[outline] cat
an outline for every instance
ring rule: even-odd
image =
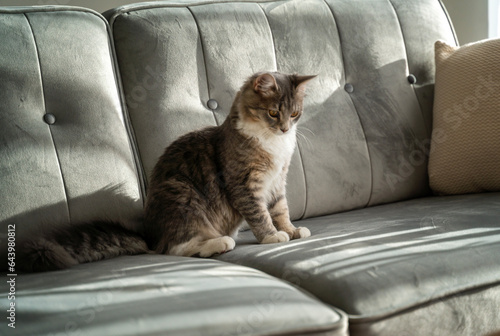
[[[29,242],[26,247],[25,271],[38,271],[62,269],[80,263],[103,259],[125,254],[157,253],[184,256],[208,257],[230,251],[235,247],[234,237],[245,220],[260,244],[277,243],[310,236],[310,231],[304,227],[295,227],[290,220],[285,188],[288,169],[295,148],[297,123],[302,115],[306,84],[316,76],[304,76],[283,74],[276,71],[253,74],[243,85],[235,98],[228,116],[220,126],[209,127],[183,135],[167,147],[152,171],[144,212],[144,237],[124,228],[118,223],[99,221],[57,230],[50,235]]]

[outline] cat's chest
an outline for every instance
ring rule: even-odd
[[[288,164],[295,149],[295,136],[291,134],[289,136],[288,134],[280,137],[276,137],[277,139],[271,143],[264,143],[262,146],[265,151],[270,154],[272,164],[270,168],[270,174],[277,173],[281,171]]]
[[[263,189],[269,193],[273,193],[280,188],[284,181],[285,176],[283,176],[283,172],[287,170],[289,164],[294,151],[296,143],[295,130],[291,131],[290,133],[281,136],[277,136],[273,139],[260,139],[260,145],[264,151],[269,154],[271,163],[267,168],[264,174]]]

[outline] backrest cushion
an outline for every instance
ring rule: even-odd
[[[126,128],[109,39],[109,27],[104,18],[94,12],[83,9],[59,7],[0,7],[0,229],[6,234],[8,224],[15,224],[18,241],[41,224],[50,226],[82,222],[96,218],[123,220],[129,225],[136,224],[142,205],[137,172]],[[8,241],[2,238],[2,245]],[[2,247],[2,253],[8,250]]]
[[[182,134],[204,126],[221,124],[229,112],[234,95],[247,77],[258,71],[277,71],[318,76],[308,88],[304,114],[299,125],[298,147],[294,155],[288,178],[288,197],[292,219],[320,215],[424,195],[428,193],[427,154],[431,129],[434,73],[433,44],[436,39],[444,39],[454,43],[454,36],[443,8],[438,0],[379,0],[363,1],[341,0],[285,0],[279,1],[169,1],[125,6],[106,13],[110,21],[127,104],[146,179],[165,147]],[[211,109],[207,103],[209,99],[217,100],[218,106]],[[411,73],[418,79],[414,85],[407,80]]]

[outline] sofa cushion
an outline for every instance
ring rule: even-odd
[[[219,259],[256,268],[299,285],[325,302],[341,309],[350,315],[350,322],[364,324],[364,330],[376,334],[375,329],[383,326],[391,330],[402,328],[401,321],[408,324],[410,319],[399,320],[392,317],[414,311],[420,311],[413,316],[419,317],[403,328],[415,328],[424,323],[452,331],[463,327],[465,331],[456,334],[481,334],[500,326],[500,315],[480,314],[481,319],[475,322],[463,317],[463,323],[458,327],[453,319],[435,319],[433,304],[457,295],[464,298],[456,302],[476,304],[479,312],[498,305],[498,289],[490,301],[474,299],[474,291],[492,285],[500,286],[500,193],[424,198],[300,221],[295,224],[311,229],[312,237],[272,246],[259,245],[250,232],[241,233],[235,250],[219,257]],[[457,319],[473,311],[473,307],[454,306]],[[471,333],[469,328],[476,327],[478,322],[481,329]]]
[[[299,335],[347,335],[347,320],[345,314],[330,308],[290,285],[256,270],[212,260],[155,255],[125,256],[124,257],[88,264],[79,265],[69,270],[18,276],[16,286],[16,306],[18,310],[15,329],[9,330],[9,335],[58,335],[66,332],[81,335],[202,335],[281,335],[290,334]],[[2,300],[2,311],[6,310],[6,300]],[[7,293],[2,291],[2,297],[7,298]]]
[[[0,256],[5,260],[7,224],[15,224],[18,244],[28,232],[32,234],[40,227],[74,223],[100,217],[119,220],[133,227],[142,208],[142,204],[137,172],[125,123],[110,46],[107,22],[98,14],[90,10],[62,7],[0,7],[0,188],[2,196],[0,204],[0,232],[1,236]]]
[[[288,196],[292,219],[304,218],[408,198],[428,193],[426,153],[430,135],[429,120],[431,114],[433,71],[433,44],[436,39],[453,40],[453,34],[446,16],[438,1],[379,0],[362,2],[337,0],[237,1],[162,1],[124,6],[106,13],[110,21],[126,99],[146,179],[165,147],[182,134],[204,126],[220,124],[228,114],[235,94],[246,78],[255,72],[266,70],[318,75],[308,88],[304,114],[299,125],[298,147],[293,157],[288,178]],[[408,81],[409,69],[419,77],[415,86]],[[207,105],[210,98],[218,102],[216,109]],[[415,21],[421,28],[415,32]]]
[[[431,151],[429,161],[429,176],[431,189],[440,194],[455,194],[491,191],[500,191],[500,84],[496,75],[500,70],[500,38],[478,42],[458,48],[440,41],[436,42],[436,85],[434,112],[434,125]]]

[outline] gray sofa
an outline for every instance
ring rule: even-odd
[[[180,0],[129,5],[108,11],[102,16],[88,9],[69,7],[0,7],[0,205],[2,273],[8,277],[0,295],[1,335],[478,335],[485,335],[500,328],[500,192],[451,196],[433,196],[428,184],[427,157],[431,137],[434,72],[434,42],[439,39],[455,44],[454,32],[439,0],[355,0],[213,1]],[[309,88],[296,149],[288,178],[288,197],[292,220],[312,231],[310,238],[272,245],[259,245],[250,232],[240,232],[235,250],[212,259],[186,258],[161,255],[128,256],[76,266],[63,271],[33,274],[17,274],[8,246],[21,250],[23,240],[51,227],[102,218],[121,221],[126,226],[141,232],[142,208],[150,171],[164,148],[181,134],[204,126],[221,124],[229,110],[234,94],[247,76],[263,69],[319,75]]]

